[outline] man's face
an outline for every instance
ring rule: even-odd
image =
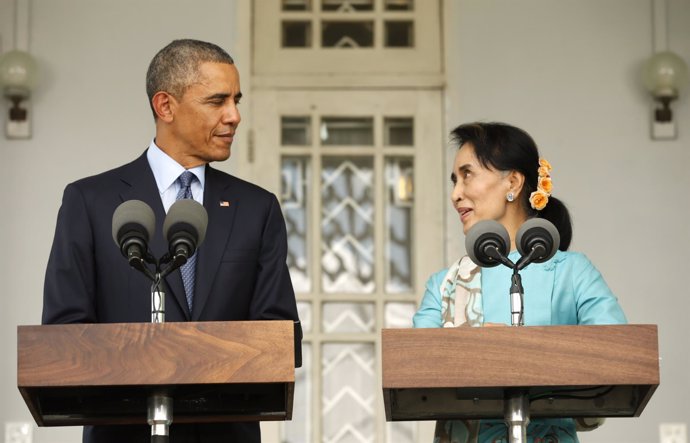
[[[189,86],[179,100],[173,99],[173,118],[170,126],[171,134],[174,138],[177,147],[175,155],[177,161],[185,167],[189,168],[214,161],[222,161],[229,158],[234,135],[241,119],[237,105],[241,97],[238,71],[234,65],[223,63],[206,62],[199,66],[199,81]]]

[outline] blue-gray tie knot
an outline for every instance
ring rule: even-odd
[[[178,178],[180,185],[176,199],[178,200],[183,199],[187,199],[192,198],[191,184],[196,177],[191,171],[185,170]]]

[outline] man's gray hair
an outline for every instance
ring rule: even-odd
[[[211,62],[219,63],[234,64],[232,57],[224,50],[215,44],[191,39],[180,39],[172,42],[158,52],[151,61],[146,75],[146,89],[150,105],[156,118],[156,114],[153,109],[152,98],[158,91],[165,91],[179,100],[189,86],[198,81],[199,67],[202,63]]]

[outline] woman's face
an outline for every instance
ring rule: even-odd
[[[474,147],[470,144],[466,143],[457,151],[451,175],[451,180],[453,184],[451,195],[452,204],[458,213],[463,224],[463,230],[465,234],[477,222],[483,220],[495,220],[507,226],[506,220],[508,204],[506,197],[510,190],[510,182],[509,175],[500,171],[483,167],[476,157]]]

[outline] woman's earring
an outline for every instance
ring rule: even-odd
[[[514,196],[513,192],[508,192],[506,196],[506,200],[509,202],[513,202],[514,200]]]

